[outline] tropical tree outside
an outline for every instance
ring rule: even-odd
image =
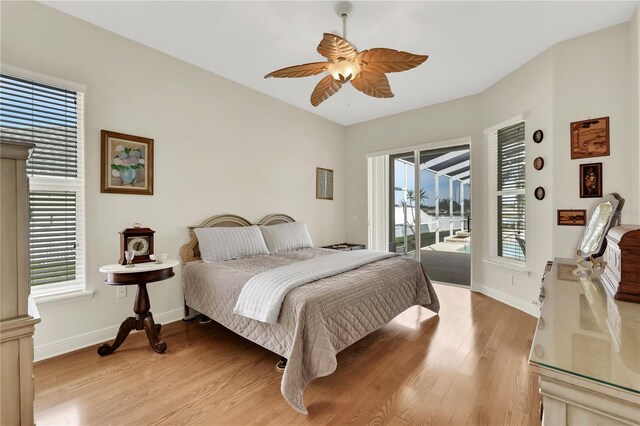
[[[415,190],[411,189],[406,189],[406,195],[407,201],[403,200],[395,206],[398,207],[402,207],[404,214],[404,224],[415,234],[414,226],[416,222],[415,208],[416,198]],[[424,202],[429,198],[422,188],[419,193],[419,202],[421,206],[425,204]],[[410,210],[411,214],[412,221],[409,223],[408,218],[407,210]]]
[[[404,199],[394,206],[398,207],[402,207],[404,217],[403,219],[405,227],[411,230],[411,235],[407,235],[407,233],[402,237],[396,238],[396,244],[405,247],[407,252],[415,250],[415,237],[416,229],[415,231],[416,215],[416,194],[414,189],[406,189],[406,202]],[[419,202],[420,206],[423,206],[428,198],[428,196],[423,188],[419,192]],[[411,219],[409,222],[409,214],[408,210],[410,211]]]

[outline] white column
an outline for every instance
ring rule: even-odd
[[[464,218],[464,185],[461,181],[460,183],[460,205],[461,211],[460,209],[461,223],[461,229],[463,228]]]
[[[439,231],[440,233],[439,224],[439,190],[439,177],[437,173],[435,175],[435,212],[436,228],[435,243],[437,244],[439,241]]]
[[[454,223],[453,221],[454,217],[453,212],[453,181],[450,177],[449,181],[450,185],[449,186],[449,192],[450,198],[449,196],[450,203],[449,212],[450,224],[449,229],[450,227],[450,236],[453,236]]]
[[[416,150],[414,153],[414,173],[415,185],[414,183],[416,201],[415,202],[415,218],[414,229],[416,229],[414,238],[415,244],[415,256],[416,260],[420,261],[420,257],[421,253],[420,251],[421,243],[421,222],[420,187],[419,177],[420,169],[420,151]]]

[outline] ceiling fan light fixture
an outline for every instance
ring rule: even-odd
[[[338,81],[346,81],[351,80],[359,74],[361,70],[361,66],[359,62],[355,61],[344,60],[340,60],[336,62],[329,65],[328,70],[329,74],[331,74],[334,79]]]
[[[351,2],[341,2],[336,7],[336,12],[343,22],[343,37],[329,33],[325,33],[316,50],[328,61],[309,63],[282,68],[265,75],[265,78],[297,78],[311,76],[325,72],[329,73],[318,82],[311,95],[311,105],[317,106],[334,94],[338,92],[344,84],[349,83],[357,90],[369,96],[377,98],[394,98],[386,74],[410,70],[420,65],[428,59],[428,55],[418,55],[407,52],[384,48],[377,48],[359,51],[346,38],[346,18],[351,9]]]

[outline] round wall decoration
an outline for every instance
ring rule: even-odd
[[[543,169],[544,165],[544,161],[542,157],[538,157],[534,159],[533,165],[536,170],[540,170]]]
[[[539,129],[534,132],[533,137],[534,142],[539,143],[543,140],[544,135],[542,130]]]
[[[534,194],[536,199],[541,200],[545,198],[545,192],[544,188],[541,187],[537,187],[535,190]]]

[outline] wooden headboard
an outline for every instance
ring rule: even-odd
[[[237,215],[225,214],[210,217],[199,225],[195,226],[189,226],[189,242],[184,245],[180,248],[180,254],[183,264],[193,261],[201,260],[201,256],[196,235],[195,236],[194,228],[219,227],[227,227],[252,226],[251,222]],[[284,214],[270,214],[259,221],[255,224],[264,226],[296,222],[293,218]]]

